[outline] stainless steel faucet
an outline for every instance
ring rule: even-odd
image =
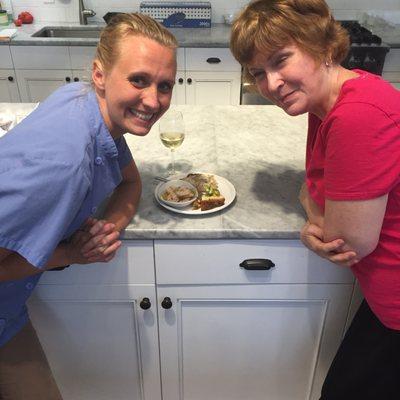
[[[83,1],[84,0],[79,0],[79,20],[81,25],[87,25],[87,18],[95,16],[96,14],[93,10],[87,9],[86,10]]]

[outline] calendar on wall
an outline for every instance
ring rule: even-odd
[[[150,16],[167,27],[174,28],[174,27],[193,28],[206,28],[211,27],[211,6],[210,2],[169,2],[148,1],[140,3],[140,12]]]

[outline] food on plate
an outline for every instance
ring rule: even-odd
[[[183,186],[170,186],[166,188],[166,190],[161,194],[161,198],[166,201],[179,202],[183,202],[192,199],[196,194],[194,191],[187,187]]]
[[[194,201],[193,205],[193,209],[201,209],[201,211],[205,211],[221,206],[225,204],[225,198],[221,194],[218,187],[218,184],[215,178],[212,174],[192,173],[186,176],[183,180],[188,182],[195,186],[198,192],[198,198]]]

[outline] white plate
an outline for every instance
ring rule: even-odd
[[[221,206],[208,210],[202,211],[199,209],[193,210],[191,205],[180,209],[169,206],[162,201],[159,197],[159,190],[163,183],[164,182],[160,182],[155,189],[155,197],[158,203],[163,207],[167,209],[176,213],[182,214],[193,215],[200,215],[212,213],[219,211],[227,207],[232,203],[236,196],[236,191],[232,183],[227,180],[227,179],[217,175],[206,173],[206,174],[214,176],[218,185],[218,188],[221,194],[221,195],[225,197],[225,204]],[[188,176],[186,174],[173,178],[176,179],[182,178]]]

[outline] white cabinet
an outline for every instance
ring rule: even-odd
[[[156,296],[155,292],[153,250],[152,242],[125,242],[116,259],[110,263],[84,266],[73,266],[63,271],[51,271],[44,274],[29,304],[30,315],[61,391],[64,400],[84,399],[89,400],[135,400],[148,399],[161,400]],[[151,304],[150,308],[144,309],[146,304]]]
[[[85,46],[78,47],[56,46],[11,46],[11,51],[14,62],[20,95],[22,102],[38,102],[42,101],[58,88],[63,85],[71,82],[84,81],[90,81],[91,76],[90,72],[92,59],[96,48]]]
[[[296,241],[155,241],[155,254],[158,300],[168,308],[159,310],[159,323],[163,400],[207,400],[222,399],[237,400],[247,398],[254,400],[315,400],[319,398],[321,385],[342,337],[353,287],[353,278],[349,272],[322,261],[312,254]],[[249,259],[270,259],[276,266],[268,270],[245,270],[238,265],[243,261]]]
[[[16,75],[14,69],[0,69],[0,102],[19,102],[20,100],[17,83]]]
[[[9,46],[0,46],[0,102],[19,102],[19,95],[16,78],[15,74],[12,60]]]
[[[58,88],[71,81],[71,70],[40,70],[18,69],[16,71],[18,84],[22,102],[34,103],[35,102],[40,102],[44,100]]]
[[[237,400],[245,398],[253,400],[317,400],[323,380],[343,334],[354,284],[351,272],[320,259],[294,240],[157,240],[153,241],[126,241],[113,263],[71,267],[63,271],[45,273],[29,305],[31,316],[65,400],[107,400],[111,399],[130,400]],[[246,259],[269,259],[276,266],[263,270],[248,270],[239,265]],[[147,300],[152,306],[144,310]]]
[[[235,61],[228,48],[187,48],[183,49],[178,49],[178,69],[177,78],[172,101],[173,104],[208,105],[238,105],[240,101],[241,66]]]

